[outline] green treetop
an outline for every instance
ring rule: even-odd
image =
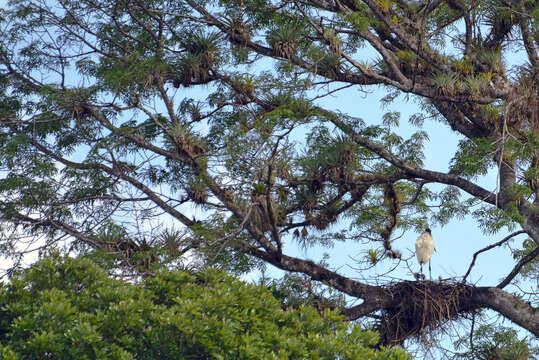
[[[245,284],[217,271],[206,271],[195,275],[184,271],[161,273],[136,285],[109,278],[107,272],[86,259],[63,258],[56,256],[41,260],[30,269],[13,277],[10,284],[0,287],[1,316],[0,323],[0,357],[5,360],[28,359],[274,359],[331,359],[404,360],[409,358],[401,348],[373,348],[377,341],[376,333],[362,330],[357,326],[349,326],[337,312],[324,311],[323,317],[312,307],[283,310],[280,303],[265,287]]]

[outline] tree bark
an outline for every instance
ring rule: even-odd
[[[485,308],[491,309],[499,313],[508,319],[539,337],[539,310],[533,307],[528,303],[520,299],[515,296],[495,287],[480,287],[476,288],[472,297],[472,301],[474,301],[478,309]]]

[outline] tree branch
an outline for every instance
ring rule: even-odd
[[[356,320],[369,314],[380,309],[380,303],[383,301],[372,301],[371,299],[367,299],[362,303],[353,307],[347,308],[342,309],[342,312],[345,316],[347,320]]]
[[[520,270],[523,266],[531,261],[533,261],[539,254],[539,245],[536,249],[522,258],[520,260],[506,278],[495,287],[502,289],[506,286],[511,282],[513,278],[517,276]]]
[[[302,273],[307,275],[313,280],[322,282],[342,292],[355,297],[364,299],[371,298],[379,300],[378,307],[383,306],[388,299],[383,298],[383,288],[376,286],[368,285],[351,279],[328,269],[309,260],[304,260],[283,254],[280,258],[276,258],[273,254],[268,253],[244,242],[241,242],[237,245],[244,251],[258,258],[266,261],[276,267],[283,270]]]
[[[476,302],[476,308],[487,307],[499,313],[516,324],[528,330],[536,336],[539,336],[539,309],[533,307],[528,303],[496,287],[480,287],[475,289],[472,299]]]
[[[528,27],[529,22],[526,18],[522,17],[520,24],[520,28],[523,39],[523,43],[529,58],[531,64],[537,73],[539,72],[539,56],[536,48],[533,42],[533,37]],[[536,74],[537,77],[539,74]]]
[[[520,234],[527,233],[523,230],[521,230],[513,233],[507,236],[501,240],[482,249],[474,253],[472,261],[470,265],[461,282],[465,283],[467,278],[470,273],[472,268],[475,264],[476,259],[479,254],[486,251],[490,250],[498,246],[500,246],[509,240],[513,237],[518,235]]]
[[[195,224],[195,222],[187,217],[164,201],[153,191],[136,179],[128,175],[123,171],[114,169],[100,163],[92,164],[74,162],[61,157],[49,149],[23,133],[19,134],[23,136],[27,139],[40,151],[55,160],[69,167],[79,169],[100,169],[110,175],[118,176],[146,194],[157,205],[165,211],[180,221],[187,226],[191,226]]]
[[[335,114],[323,109],[318,109],[328,115],[328,120],[334,124],[342,131],[352,137],[356,143],[374,152],[392,164],[403,170],[407,174],[414,177],[437,182],[449,185],[453,185],[482,200],[493,205],[496,203],[496,196],[491,192],[465,179],[450,173],[444,173],[417,168],[403,161],[380,145],[359,135],[355,130],[338,118]]]
[[[20,221],[36,225],[47,226],[51,226],[66,233],[95,248],[100,248],[102,247],[91,238],[84,234],[80,232],[71,226],[61,221],[49,219],[42,220],[40,219],[35,219],[17,212],[10,212],[9,215],[16,218]]]

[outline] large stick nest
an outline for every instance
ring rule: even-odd
[[[401,344],[406,339],[412,337],[421,338],[426,334],[435,332],[443,328],[448,321],[457,319],[467,313],[471,312],[474,308],[471,298],[474,287],[460,283],[455,283],[424,281],[403,281],[390,286],[386,289],[392,296],[394,305],[383,310],[381,315],[381,331],[383,344]]]

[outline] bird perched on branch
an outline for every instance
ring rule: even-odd
[[[435,242],[431,234],[431,231],[428,227],[418,238],[415,245],[416,251],[416,255],[419,263],[421,267],[421,276],[424,280],[424,277],[422,269],[423,264],[429,263],[429,275],[431,279],[431,272],[430,259],[432,256],[435,249]]]

